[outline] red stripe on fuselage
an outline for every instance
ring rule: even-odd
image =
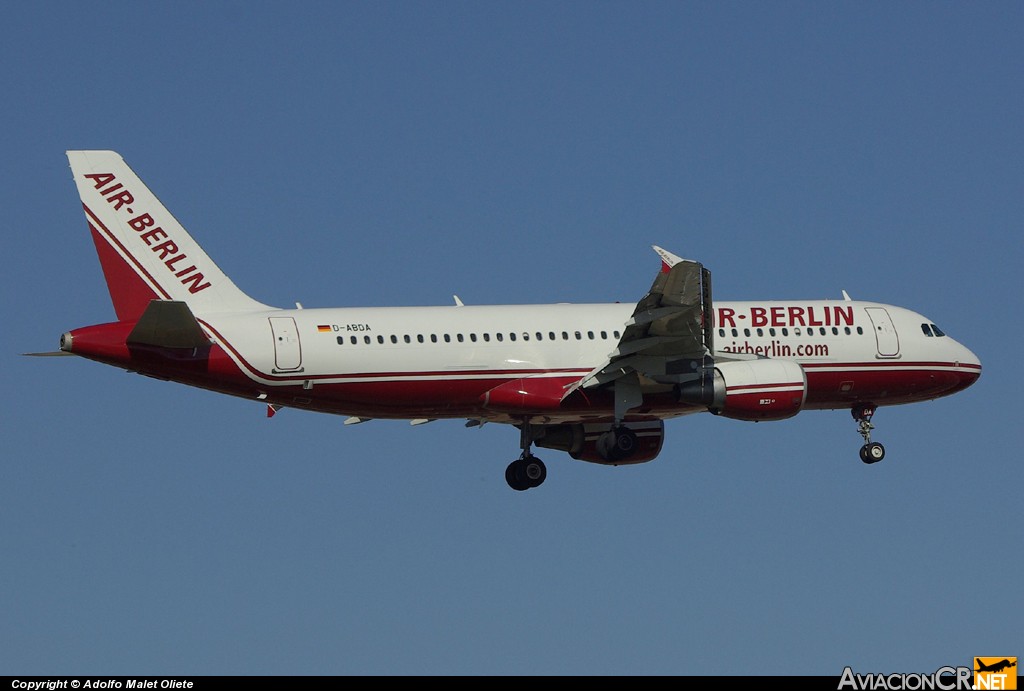
[[[734,386],[727,386],[727,393],[734,394],[749,392],[765,392],[785,390],[801,389],[805,384],[801,381],[787,383],[772,383]]]
[[[902,370],[891,367],[869,367],[836,371],[811,370],[807,372],[808,391],[805,409],[841,408],[856,402],[870,401],[878,405],[893,405],[928,400],[952,394],[973,384],[980,377],[980,368],[972,364],[937,363],[904,363]]]

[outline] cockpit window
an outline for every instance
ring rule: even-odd
[[[925,336],[930,337],[934,336],[933,335],[930,324],[924,323],[920,325]]]
[[[934,324],[930,324],[931,327],[934,332],[935,336],[939,336],[940,337],[945,336],[945,333],[941,330]]]

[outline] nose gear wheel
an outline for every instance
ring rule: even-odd
[[[880,443],[871,441],[871,430],[875,428],[871,420],[877,406],[871,403],[858,403],[851,408],[851,414],[858,423],[858,432],[863,438],[865,443],[860,450],[860,458],[866,464],[873,464],[882,460],[885,455],[884,446]]]

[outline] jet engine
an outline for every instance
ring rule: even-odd
[[[704,382],[690,382],[682,385],[676,390],[679,402],[708,406],[709,412],[729,418],[749,421],[780,420],[795,416],[802,408],[806,399],[807,385],[806,373],[799,364],[791,360],[765,359],[716,362],[713,376]]]
[[[625,422],[612,430],[608,424],[572,423],[545,426],[543,435],[533,441],[537,446],[567,452],[573,459],[607,465],[637,464],[652,460],[660,453],[664,438],[664,424],[662,420]]]

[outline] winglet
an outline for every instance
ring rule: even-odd
[[[662,259],[662,272],[667,272],[674,266],[680,262],[685,261],[680,257],[658,246],[651,246]]]

